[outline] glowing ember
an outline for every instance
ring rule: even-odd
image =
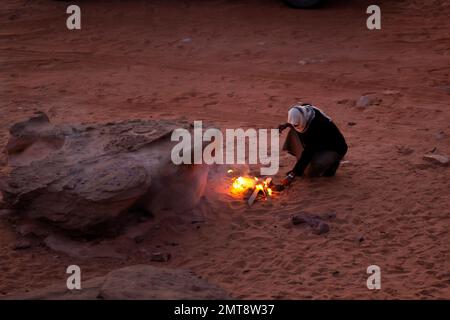
[[[250,190],[254,192],[249,199],[250,206],[255,201],[257,196],[261,193],[265,198],[271,197],[273,192],[270,186],[272,182],[272,178],[268,178],[261,180],[257,177],[244,176],[240,176],[236,178],[233,178],[233,182],[230,188],[231,193],[236,195],[240,195],[245,193]]]
[[[234,180],[232,185],[231,190],[234,193],[242,193],[248,190],[248,189],[252,189],[255,188],[256,184],[257,178],[253,178],[240,176]]]

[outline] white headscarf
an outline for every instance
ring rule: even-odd
[[[288,118],[287,122],[293,126],[295,130],[301,133],[307,130],[309,125],[315,116],[315,112],[312,106],[308,105],[293,105],[288,112]]]
[[[331,121],[329,117],[319,109],[311,105],[298,103],[291,107],[288,113],[288,118],[287,122],[293,126],[295,130],[301,133],[305,132],[308,128],[315,116],[315,112],[317,111],[319,112]]]

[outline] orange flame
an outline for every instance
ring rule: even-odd
[[[234,193],[242,193],[249,189],[253,189],[255,187],[256,183],[255,179],[249,177],[245,177],[241,176],[234,180],[232,185],[231,190]]]
[[[241,194],[245,192],[250,189],[256,189],[264,192],[268,196],[272,196],[272,189],[269,187],[270,181],[269,177],[261,182],[258,177],[240,176],[235,178],[230,189],[233,194]]]

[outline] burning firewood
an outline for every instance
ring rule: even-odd
[[[242,194],[245,192],[251,191],[251,194],[247,201],[248,205],[252,206],[257,199],[260,194],[265,198],[269,200],[272,195],[272,178],[269,177],[262,180],[257,177],[244,176],[240,176],[233,179],[233,183],[231,187],[231,194]],[[230,168],[227,173],[231,173],[233,172]]]

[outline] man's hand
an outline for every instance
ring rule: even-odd
[[[294,179],[295,177],[295,173],[292,171],[290,171],[287,175],[282,181],[282,185],[286,187],[287,186],[289,186]]]
[[[285,124],[280,124],[278,127],[278,131],[279,129],[280,133],[285,129],[290,126],[289,125],[288,123],[283,123]]]

